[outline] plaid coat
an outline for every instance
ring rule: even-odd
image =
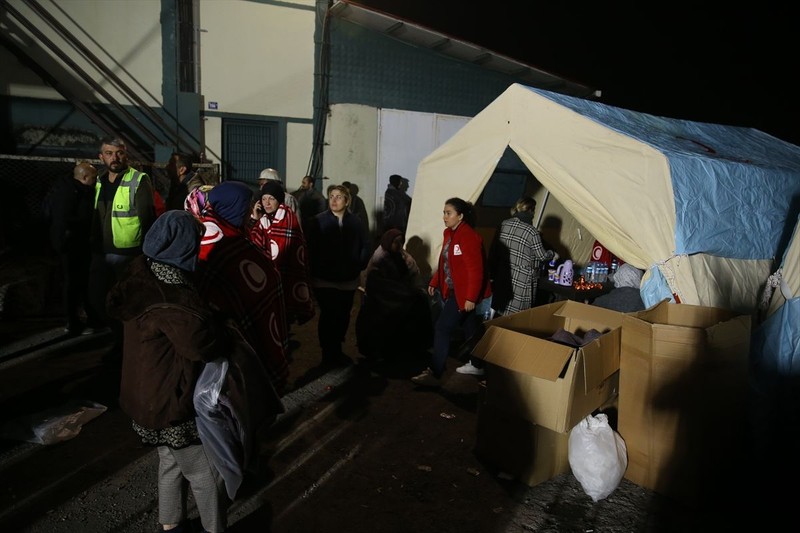
[[[492,275],[493,307],[499,314],[506,315],[525,310],[531,307],[534,300],[538,283],[538,276],[542,261],[551,259],[554,255],[553,251],[544,249],[539,231],[530,223],[515,216],[505,220],[501,224],[490,252],[490,267]]]

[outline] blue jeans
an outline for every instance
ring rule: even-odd
[[[444,301],[443,306],[435,325],[433,348],[433,355],[431,369],[435,377],[439,378],[445,371],[447,359],[449,355],[452,332],[459,327],[463,328],[465,341],[477,334],[480,322],[478,316],[474,310],[469,312],[459,311],[455,296],[452,292],[448,299]]]

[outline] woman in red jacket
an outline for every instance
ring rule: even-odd
[[[435,325],[433,353],[431,366],[411,380],[417,385],[438,387],[445,369],[450,347],[451,334],[458,327],[463,328],[465,337],[468,341],[478,334],[481,321],[475,311],[476,305],[491,294],[482,239],[473,227],[474,221],[473,204],[459,198],[450,198],[445,203],[443,211],[443,219],[445,226],[443,237],[444,242],[438,261],[438,266],[429,284],[428,291],[432,297],[438,289],[442,293],[443,306]],[[483,374],[482,370],[467,363],[475,371],[461,373]]]

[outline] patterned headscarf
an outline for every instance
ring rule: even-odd
[[[202,185],[202,186],[194,188],[187,196],[184,203],[185,210],[191,213],[199,219],[206,214],[209,203],[208,202],[208,193],[213,189],[213,185]]]

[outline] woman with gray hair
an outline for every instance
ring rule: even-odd
[[[160,216],[149,230],[143,242],[143,253],[132,262],[127,277],[112,288],[108,300],[109,314],[123,323],[123,353],[120,407],[132,420],[133,429],[140,437],[144,445],[157,447],[159,457],[158,478],[158,498],[159,520],[164,530],[175,532],[188,531],[187,514],[187,488],[191,488],[204,530],[211,532],[223,532],[227,525],[227,497],[223,478],[213,465],[199,437],[193,400],[195,385],[206,362],[225,354],[229,347],[228,337],[190,281],[189,274],[196,268],[203,228],[191,214],[185,211],[171,210]]]

